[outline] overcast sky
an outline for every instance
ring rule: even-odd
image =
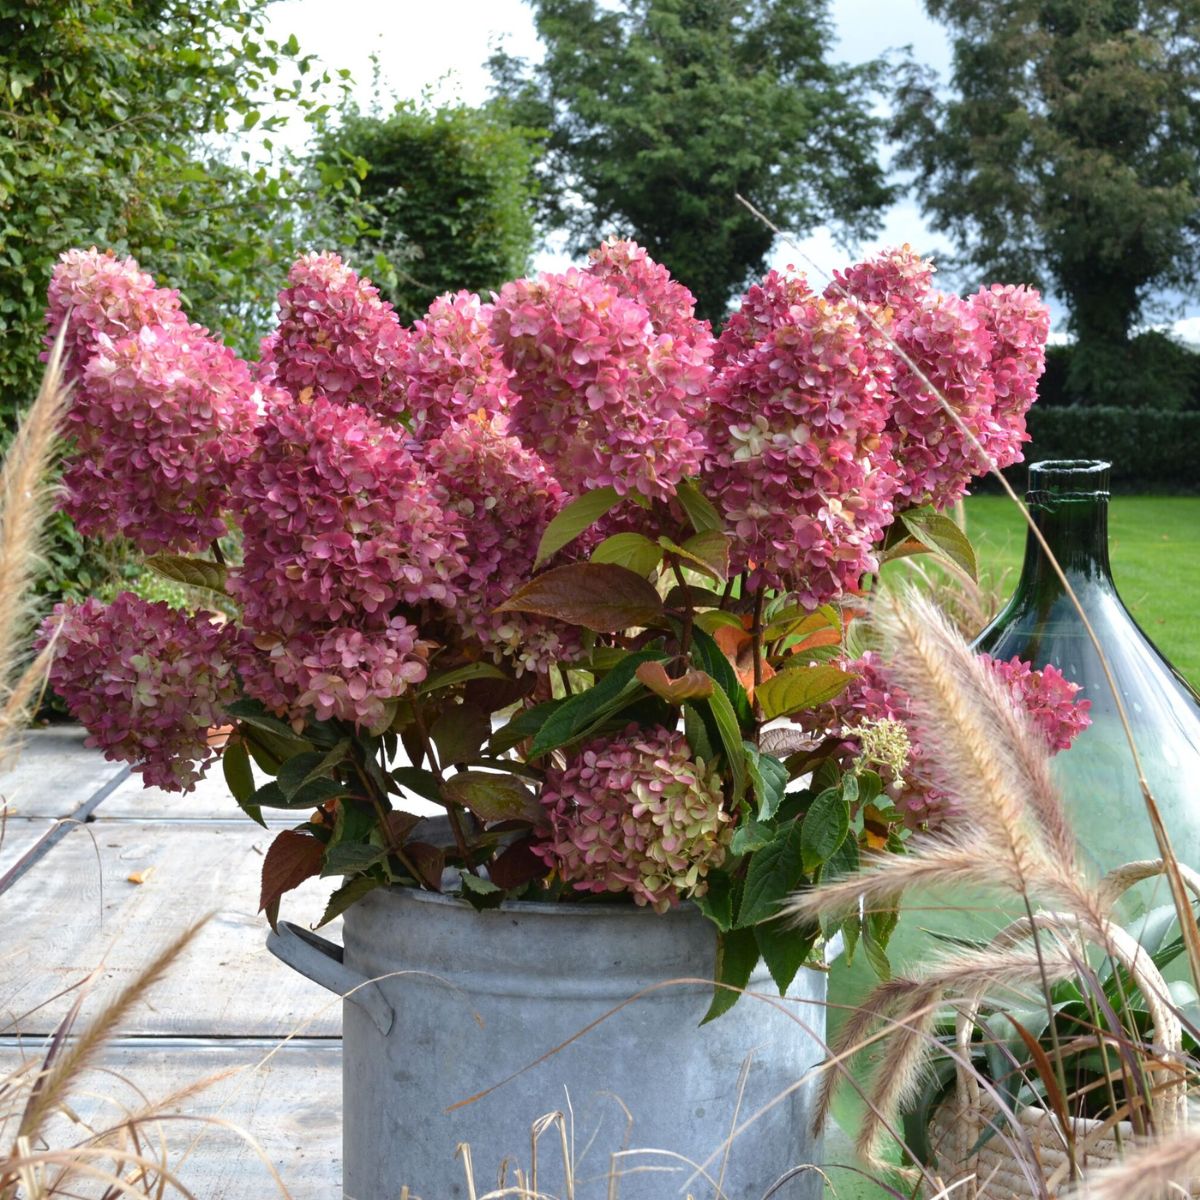
[[[280,0],[270,8],[270,31],[282,40],[294,32],[304,50],[317,54],[329,69],[349,68],[356,79],[356,98],[365,109],[378,99],[390,108],[390,96],[416,98],[429,91],[438,99],[459,98],[474,105],[487,97],[489,81],[484,64],[493,44],[502,37],[510,54],[536,59],[541,55],[529,8],[520,0],[347,0]],[[911,46],[915,58],[946,76],[951,54],[944,28],[928,18],[920,0],[832,0],[830,9],[837,35],[835,57],[852,64],[872,59],[895,47]],[[836,246],[827,232],[820,229],[800,242],[800,253],[784,244],[776,248],[771,265],[783,266],[791,262],[816,277],[882,246],[911,242],[918,251],[936,256],[946,241],[930,231],[914,201],[903,198],[887,213],[879,237],[846,251]],[[556,269],[568,261],[550,250],[534,260],[538,269]],[[380,60],[379,88],[373,84],[372,53]],[[1062,309],[1051,300],[1056,326],[1061,325]],[[1200,313],[1200,305],[1190,305],[1188,313]],[[1200,317],[1188,322],[1200,328]]]

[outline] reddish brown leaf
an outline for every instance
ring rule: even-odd
[[[404,855],[413,865],[421,877],[421,882],[434,891],[441,891],[442,877],[445,865],[445,853],[441,848],[419,841],[414,841],[406,844],[403,848]]]
[[[489,864],[488,873],[493,883],[505,890],[516,888],[546,875],[549,869],[546,863],[532,852],[533,842],[529,839],[522,839],[509,846]]]
[[[260,911],[277,905],[280,897],[307,879],[320,873],[325,849],[324,844],[315,838],[298,830],[284,830],[276,838],[268,849],[263,861]]]
[[[412,831],[420,822],[421,818],[409,813],[394,810],[387,813],[387,823],[391,846],[401,845]]]
[[[510,820],[538,821],[544,817],[544,812],[531,788],[511,775],[470,770],[450,776],[443,785],[442,792],[447,799],[466,808],[487,823]]]
[[[663,617],[663,602],[650,582],[627,568],[611,563],[583,562],[559,566],[532,579],[496,609],[531,613],[601,632],[618,632],[629,628],[656,625]]]
[[[672,705],[679,705],[690,699],[700,699],[711,696],[715,685],[713,679],[703,671],[693,669],[674,679],[669,677],[661,661],[652,661],[641,664],[635,673],[638,681]]]

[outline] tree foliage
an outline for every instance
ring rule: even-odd
[[[0,415],[5,416],[32,394],[39,366],[46,288],[55,257],[68,247],[95,245],[134,255],[165,281],[182,289],[190,312],[235,342],[249,347],[270,314],[271,300],[287,264],[313,227],[312,190],[286,156],[269,163],[228,152],[235,133],[258,126],[268,136],[287,119],[279,112],[299,106],[310,121],[321,122],[327,110],[312,87],[330,80],[316,77],[293,37],[282,45],[265,37],[262,19],[267,0],[0,0]]]
[[[359,248],[383,255],[392,265],[396,280],[385,290],[406,323],[423,315],[433,299],[444,292],[464,289],[484,293],[525,272],[535,240],[533,163],[538,151],[538,134],[508,122],[501,104],[475,108],[457,103],[433,108],[407,101],[386,116],[350,111],[322,139],[317,160],[323,176],[348,164],[364,175],[359,189],[361,230],[355,242]]]
[[[899,90],[895,132],[905,143],[898,162],[916,173],[916,188],[936,228],[954,236],[979,274],[1039,282],[1065,298],[1078,344],[1067,388],[1097,404],[1120,396],[1132,369],[1126,340],[1152,290],[1170,288],[1194,291],[1200,244],[1200,2],[1186,0],[925,0],[930,15],[946,24],[955,36],[949,93],[939,96],[930,74],[912,66]]]
[[[868,232],[890,195],[874,150],[878,124],[868,111],[877,65],[849,68],[827,62],[831,36],[824,0],[625,0],[619,5],[593,0],[530,0],[546,54],[537,67],[499,52],[491,61],[497,93],[508,98],[523,122],[550,130],[540,173],[547,198],[546,223],[565,225],[583,248],[612,233],[635,237],[697,295],[701,315],[720,320],[732,295],[764,267],[773,234],[736,202],[735,193],[745,195],[781,224],[802,233],[826,221],[855,236]]]

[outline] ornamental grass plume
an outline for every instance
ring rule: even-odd
[[[725,810],[719,774],[695,757],[682,733],[660,727],[645,729],[631,723],[623,732],[584,743],[570,758],[566,766],[549,771],[539,799],[551,821],[552,835],[533,850],[579,891],[629,893],[637,903],[664,912],[684,897],[705,895],[708,871],[724,862],[734,817]]]
[[[1049,770],[1051,739],[1061,731],[1060,720],[1035,719],[1020,703],[1032,681],[1025,673],[976,658],[927,598],[913,593],[879,595],[872,607],[872,621],[884,640],[882,655],[925,737],[925,754],[938,765],[939,784],[955,799],[955,813],[936,830],[909,837],[904,856],[868,855],[859,870],[793,897],[787,909],[805,923],[858,909],[891,909],[908,889],[936,886],[983,889],[999,898],[1067,914],[1088,937],[1103,947],[1110,943],[1111,894],[1077,870],[1075,841]],[[939,1007],[954,998],[968,1000],[984,992],[1042,985],[1078,973],[1080,958],[1069,937],[1024,949],[1016,932],[1010,944],[939,954],[920,975],[881,983],[845,1023],[830,1050],[836,1059],[853,1054],[877,1025],[888,1043],[868,1091],[869,1104],[857,1137],[860,1154],[877,1166],[888,1123],[914,1093],[933,1042],[931,1035]],[[837,1078],[832,1070],[823,1078],[817,1121],[825,1120]],[[1057,678],[1049,680],[1048,695],[1061,697]]]

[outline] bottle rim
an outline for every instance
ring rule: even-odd
[[[1027,497],[1031,502],[1046,498],[1061,499],[1091,499],[1108,497],[1109,493],[1111,463],[1105,460],[1091,459],[1057,459],[1040,461],[1030,465]]]

